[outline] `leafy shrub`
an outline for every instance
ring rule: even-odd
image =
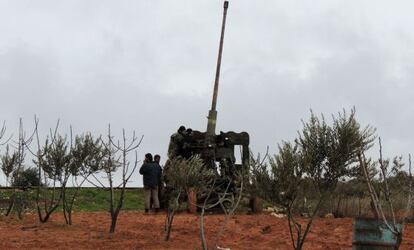
[[[38,172],[36,168],[25,168],[27,169],[22,169],[14,172],[13,174],[12,181],[12,186],[14,187],[18,187],[24,189],[35,186],[37,186],[41,185],[41,182],[38,176]]]

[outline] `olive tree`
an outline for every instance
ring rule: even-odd
[[[32,137],[36,144],[36,150],[31,149],[29,143],[24,144],[34,157],[33,162],[36,165],[38,178],[43,181],[43,185],[38,185],[36,191],[36,204],[39,221],[46,224],[53,212],[55,212],[61,203],[63,195],[63,191],[66,187],[67,181],[67,169],[69,169],[72,163],[72,160],[70,152],[71,147],[66,135],[64,137],[58,133],[59,125],[59,119],[54,130],[50,129],[50,134],[45,138],[44,142],[40,140],[39,129],[39,120],[36,116],[34,119],[34,132]]]
[[[188,193],[192,192],[199,193],[201,189],[205,187],[214,177],[214,171],[206,167],[200,157],[196,155],[187,160],[180,157],[171,159],[166,165],[164,172],[166,184],[167,184],[166,191],[168,207],[165,225],[165,240],[169,241],[175,214],[179,208],[184,198]]]
[[[6,186],[11,184],[10,176],[11,178],[13,173],[17,168],[18,164],[18,153],[16,152],[10,153],[9,146],[9,145],[6,146],[6,151],[1,157],[1,168],[3,173],[6,177]]]
[[[72,213],[74,203],[80,189],[87,178],[92,174],[102,169],[104,155],[104,151],[99,139],[94,139],[90,133],[83,135],[75,136],[75,140],[72,139],[72,128],[71,130],[70,143],[66,136],[64,137],[57,135],[53,143],[44,145],[42,160],[40,166],[49,179],[53,179],[52,198],[53,202],[54,194],[57,180],[59,184],[58,190],[59,198],[53,206],[58,205],[61,200],[62,209],[66,224],[72,225]],[[72,187],[73,192],[68,192],[68,181],[72,179]]]
[[[226,216],[223,223],[219,229],[215,241],[215,246],[218,247],[219,240],[229,219],[234,213],[240,201],[243,190],[244,177],[241,171],[234,174],[234,178],[224,178],[218,175],[213,169],[206,167],[202,159],[197,154],[188,159],[184,159],[180,157],[174,158],[169,160],[164,170],[165,180],[167,185],[166,190],[166,194],[168,197],[168,207],[165,224],[165,240],[169,241],[171,233],[174,217],[177,211],[180,207],[186,196],[190,194],[196,194],[195,200],[187,198],[188,205],[194,205],[200,209],[199,220],[199,230],[202,249],[207,249],[207,244],[204,227],[204,217],[206,211],[214,207],[221,207]]]
[[[23,122],[20,118],[19,125],[18,136],[17,140],[13,140],[11,136],[6,142],[6,149],[5,153],[1,157],[1,162],[0,160],[1,168],[3,173],[6,177],[6,185],[12,185],[14,173],[20,172],[23,170],[24,166],[23,166],[26,154],[25,153],[25,146],[30,142],[32,137],[26,139],[26,134],[23,129]],[[4,125],[0,132],[0,140],[4,136],[5,130]]]
[[[64,174],[64,185],[62,187],[62,205],[65,221],[68,225],[72,225],[72,213],[74,204],[80,190],[84,183],[90,175],[102,170],[103,166],[104,152],[103,147],[100,142],[100,138],[95,139],[89,132],[83,135],[76,136],[74,141],[71,145],[70,155],[71,161],[69,165],[65,165]],[[72,192],[70,195],[67,191],[67,182],[72,179]]]
[[[50,135],[46,137],[45,141],[41,143],[38,128],[38,124],[39,120],[35,117],[35,130],[34,134],[37,145],[37,151],[35,152],[26,145],[35,158],[33,161],[37,167],[38,171],[38,178],[43,180],[45,186],[38,185],[36,195],[36,202],[39,220],[42,223],[47,222],[53,212],[62,204],[62,210],[66,224],[72,225],[72,216],[73,206],[80,189],[90,175],[102,169],[105,152],[99,138],[95,140],[90,133],[81,135],[77,135],[73,138],[72,128],[70,128],[70,136],[58,134],[59,122],[58,120],[55,129],[50,131]],[[72,180],[73,192],[69,192],[67,187],[70,180]]]
[[[16,141],[12,136],[4,143],[7,143],[6,147],[6,151],[1,157],[0,163],[3,172],[6,177],[6,183],[13,187],[12,193],[9,198],[9,206],[6,213],[6,217],[10,215],[14,208],[18,214],[19,218],[21,218],[22,209],[27,200],[26,189],[30,186],[34,186],[40,183],[37,178],[33,178],[32,174],[33,172],[31,168],[25,168],[24,163],[26,154],[25,152],[26,146],[32,141],[33,135],[27,138],[23,126],[23,122],[21,118],[19,121],[18,137]],[[0,132],[0,138],[4,136],[5,127],[4,125]]]
[[[65,187],[67,182],[67,173],[66,171],[69,167],[71,163],[71,158],[69,150],[69,146],[66,137],[55,134],[50,143],[47,138],[39,156],[38,159],[34,161],[38,167],[39,175],[44,178],[45,188],[38,187],[37,197],[36,201],[39,221],[43,223],[47,222],[51,215],[59,206],[62,200]],[[40,202],[44,202],[44,206],[40,206]]]
[[[10,153],[9,150],[9,145],[6,146],[6,151],[1,157],[1,168],[3,173],[6,177],[6,185],[12,185],[13,180],[15,178],[11,178],[14,176],[19,164],[18,161],[19,158],[17,152]],[[14,206],[16,198],[16,194],[13,190],[13,194],[9,197],[8,202],[8,208],[5,214],[7,216],[9,216]]]
[[[324,202],[330,198],[341,178],[351,175],[357,166],[358,152],[369,149],[374,139],[375,130],[369,126],[362,128],[355,118],[355,110],[351,110],[349,115],[344,111],[336,116],[332,116],[332,124],[328,125],[323,116],[319,118],[312,113],[308,122],[303,122],[303,127],[294,142],[283,142],[279,147],[279,152],[266,162],[253,161],[253,183],[259,196],[273,204],[281,206],[286,210],[287,217],[292,244],[295,249],[302,249],[314,219]],[[295,203],[298,197],[298,187],[303,185],[305,178],[311,181],[316,195],[315,202],[310,209],[309,217],[305,223],[300,223],[295,217]]]
[[[220,241],[225,231],[227,225],[229,221],[234,215],[239,206],[241,199],[246,192],[245,187],[248,182],[248,168],[243,168],[245,167],[239,169],[234,166],[232,169],[234,169],[234,172],[231,178],[227,179],[230,183],[231,187],[227,192],[220,192],[218,195],[218,201],[224,213],[224,219],[219,228],[216,237],[214,245],[217,249],[220,249]]]

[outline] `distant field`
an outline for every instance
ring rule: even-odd
[[[108,203],[109,199],[109,191],[103,189],[93,188],[82,188],[79,193],[76,199],[74,206],[74,211],[107,211],[109,207]],[[144,210],[144,205],[143,188],[128,188],[125,193],[125,198],[123,206],[123,210]],[[36,194],[36,190],[31,189],[25,192],[19,192],[19,195],[24,195],[29,200],[29,204],[33,205],[35,200]],[[10,197],[13,192],[11,189],[0,188],[0,200],[5,201]],[[74,188],[68,188],[68,194],[70,195],[74,192]],[[120,191],[118,189],[115,195],[119,195]],[[3,209],[6,204],[0,204]]]

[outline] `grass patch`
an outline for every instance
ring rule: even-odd
[[[96,188],[82,188],[79,192],[74,204],[74,211],[109,211],[109,206],[110,194],[108,190]],[[125,190],[124,202],[122,210],[144,210],[144,193],[142,188],[129,188]],[[24,194],[24,196],[28,199],[29,209],[35,209],[35,205],[36,189],[30,189],[24,192],[21,191],[19,193],[21,196],[23,192]],[[0,189],[0,201],[3,200],[3,203],[13,194],[13,190],[7,189]],[[67,195],[69,199],[71,198],[73,193],[75,192],[75,188],[67,188]],[[118,199],[121,192],[120,190],[115,190],[115,201]],[[5,204],[0,204],[0,207],[4,206]],[[62,207],[60,205],[59,209],[60,211]]]
[[[107,211],[109,208],[110,193],[106,190],[95,188],[85,188],[80,190],[79,194],[75,202],[74,207],[74,211]],[[125,194],[123,208],[125,210],[144,210],[144,198],[143,189],[138,188],[136,189],[126,189]],[[119,197],[121,191],[117,190],[115,193],[115,202]],[[70,195],[74,190],[68,190]]]

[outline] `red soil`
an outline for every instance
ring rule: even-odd
[[[74,226],[65,226],[61,214],[55,214],[49,223],[39,224],[35,215],[26,215],[23,221],[12,219],[0,218],[0,249],[128,249],[201,249],[198,226],[199,221],[197,215],[179,214],[175,217],[170,242],[163,241],[164,214],[155,214],[146,215],[141,212],[121,212],[118,222],[116,233],[112,235],[108,233],[109,225],[109,214],[101,212],[97,213],[74,213]],[[237,215],[228,222],[225,232],[219,246],[234,249],[292,249],[288,231],[286,219],[277,218],[267,214],[259,215]],[[329,219],[315,219],[304,249],[350,249],[352,245],[352,219]],[[206,220],[206,233],[209,244],[213,246],[220,223],[224,220],[222,215],[207,215]],[[414,249],[414,224],[407,224],[401,249]]]

